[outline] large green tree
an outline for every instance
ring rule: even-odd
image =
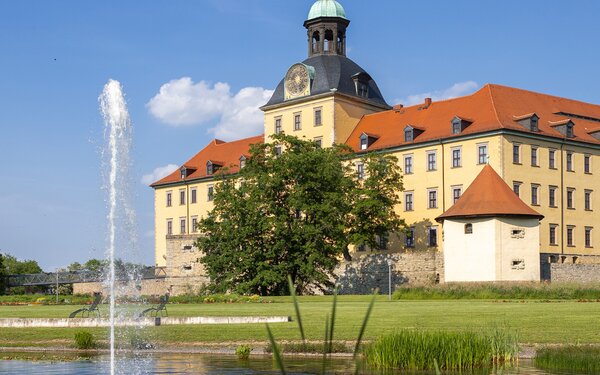
[[[387,155],[369,155],[361,161],[365,167],[365,176],[358,176],[348,148],[344,146],[320,148],[316,143],[278,134],[272,143],[253,145],[250,156],[239,173],[229,175],[225,169],[215,189],[213,210],[199,224],[199,231],[202,235],[197,241],[197,246],[203,253],[202,261],[211,280],[211,288],[216,292],[234,291],[238,293],[257,293],[263,295],[280,295],[288,293],[287,276],[290,275],[298,293],[325,291],[332,287],[333,271],[343,255],[349,258],[348,245],[352,243],[363,243],[375,246],[375,236],[402,229],[405,223],[396,214],[393,207],[399,203],[399,193],[402,188],[401,174],[395,158]]]
[[[33,260],[20,260],[13,256],[9,254],[4,254],[4,265],[6,274],[11,275],[30,274],[34,274],[43,272],[37,261]]]
[[[2,253],[0,253],[0,295],[4,295],[6,290],[6,278],[5,280],[6,274],[4,264],[4,258]]]

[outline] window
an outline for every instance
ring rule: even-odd
[[[515,182],[517,181],[513,182],[513,190],[517,196],[520,196],[520,186],[523,184],[520,182]]]
[[[461,167],[461,149],[459,148],[455,148],[453,149],[452,150],[452,167],[455,168]]]
[[[214,187],[213,185],[209,185],[207,189],[207,200],[209,201],[213,201],[214,197]]]
[[[413,129],[411,128],[407,128],[406,130],[405,128],[404,134],[405,138],[405,142],[412,142],[414,138],[413,137]]]
[[[487,164],[488,162],[488,146],[486,145],[479,145],[477,146],[478,152],[478,164]]]
[[[166,205],[167,207],[171,207],[172,205],[172,191],[171,193],[170,191],[166,193]]]
[[[406,174],[412,174],[413,172],[413,162],[412,155],[409,155],[404,157],[404,167],[405,165],[404,172]]]
[[[557,229],[558,225],[554,224],[550,224],[549,229],[549,241],[550,245],[557,245]]]
[[[530,130],[533,132],[537,132],[539,131],[538,120],[539,120],[537,116],[535,115],[530,118]]]
[[[531,148],[531,166],[535,166],[535,167],[539,166],[538,163],[538,148],[533,146]]]
[[[277,157],[281,156],[282,152],[282,147],[280,146],[275,146],[274,149],[274,153],[276,157]]]
[[[591,200],[592,191],[590,190],[585,190],[584,193],[584,207],[586,211],[592,211]]]
[[[513,163],[516,164],[520,164],[520,145],[518,144],[513,144]]]
[[[415,245],[415,229],[416,228],[413,227],[409,228],[406,234],[405,241],[405,246],[408,247],[414,247]]]
[[[549,168],[552,169],[556,169],[555,162],[555,156],[556,150],[549,150]]]
[[[458,200],[460,197],[462,193],[462,188],[460,187],[454,187],[452,188],[453,198],[453,204],[455,204]]]
[[[294,131],[298,131],[301,130],[301,114],[294,114]]]
[[[173,233],[173,224],[171,219],[168,219],[167,222],[167,235],[172,235]]]
[[[194,216],[193,218],[192,216],[192,223],[191,232],[193,233],[197,233],[198,227],[197,229],[198,222],[198,218]]]
[[[452,133],[455,134],[460,134],[462,129],[461,128],[461,120],[459,119],[454,119],[452,122]]]
[[[427,161],[428,159],[427,169],[428,171],[432,171],[436,170],[436,152],[434,151],[432,151],[427,153]]]
[[[389,237],[388,233],[383,233],[378,236],[378,249],[381,250],[386,250],[388,249],[388,245]]]
[[[539,203],[538,199],[539,185],[536,185],[532,184],[531,187],[531,204],[534,205],[538,205]]]
[[[570,209],[574,209],[574,193],[575,189],[571,188],[567,188],[567,208]]]
[[[185,190],[180,190],[179,193],[180,201],[180,205],[185,205],[185,196],[186,198]]]
[[[412,211],[413,209],[413,192],[405,192],[405,211]]]
[[[557,207],[556,204],[556,195],[557,187],[555,186],[550,186],[549,189],[549,207]]]
[[[282,131],[282,120],[279,116],[279,118],[275,118],[275,129],[274,133],[276,134],[280,134]]]
[[[584,155],[584,173],[589,174],[591,174],[591,156],[589,155]]]
[[[511,262],[511,269],[516,270],[521,270],[525,269],[525,263],[524,259],[513,259]]]
[[[366,83],[362,82],[358,82],[357,85],[357,95],[361,97],[367,98],[368,96],[368,87]]]
[[[192,188],[191,191],[191,204],[193,204],[197,203],[197,190],[196,188]]]
[[[473,232],[473,224],[469,223],[466,223],[464,227],[464,233],[467,234],[472,234]]]
[[[314,126],[321,126],[322,124],[322,110],[321,108],[317,108],[314,112]]]
[[[316,145],[317,146],[315,147],[322,148],[322,137],[317,137],[313,139],[315,140],[314,141]]]
[[[180,221],[180,234],[185,234],[186,232],[186,220],[185,218],[181,218]]]
[[[437,245],[437,237],[438,232],[437,227],[433,226],[432,227],[428,227],[428,246],[432,247],[436,247]]]
[[[585,243],[585,247],[588,248],[592,248],[592,227],[585,227],[584,237]]]
[[[428,208],[433,209],[433,208],[437,208],[437,190],[435,189],[430,189],[432,190],[428,190]]]
[[[571,122],[569,122],[566,126],[566,137],[569,138],[573,138],[574,136],[574,124]]]
[[[360,150],[366,150],[368,147],[368,137],[366,134],[362,134],[360,138]]]
[[[573,247],[574,245],[574,226],[567,226],[567,246]]]
[[[246,164],[247,158],[245,156],[241,156],[239,160],[239,163],[240,169],[244,168]]]
[[[210,161],[208,161],[207,164],[206,169],[207,167],[207,175],[211,175],[215,173],[217,171],[218,167],[218,166],[214,164]]]
[[[362,163],[358,163],[357,166],[357,179],[361,180],[365,178],[364,164]]]
[[[573,170],[573,153],[569,151],[566,154],[566,170],[572,172]]]

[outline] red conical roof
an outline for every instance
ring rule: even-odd
[[[468,188],[455,204],[440,216],[436,218],[437,222],[452,218],[484,217],[499,216],[509,216],[536,217],[541,220],[544,217],[524,203],[494,170],[490,165],[486,165]]]

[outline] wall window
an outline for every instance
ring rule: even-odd
[[[275,118],[275,126],[274,133],[276,134],[280,134],[282,131],[282,120],[279,116],[279,118]]]
[[[557,245],[557,231],[558,225],[554,224],[550,224],[549,227],[549,241],[550,245]]]
[[[518,164],[520,164],[520,144],[513,144],[513,163]]]
[[[569,171],[574,171],[573,166],[573,153],[569,151],[567,151],[566,154],[566,170]]]
[[[454,187],[452,188],[453,200],[453,204],[455,204],[458,200],[460,197],[462,193],[462,187]]]
[[[298,131],[301,130],[301,114],[297,113],[299,114],[294,114],[294,131]]]
[[[433,208],[437,208],[437,189],[431,189],[429,190],[428,191],[428,208],[433,209]]]
[[[452,167],[455,168],[461,167],[461,162],[462,164],[461,157],[461,149],[459,148],[456,148],[452,149]]]
[[[584,193],[584,206],[585,210],[590,211],[592,210],[592,202],[591,198],[592,192],[591,190],[585,190]]]
[[[179,193],[180,201],[180,205],[185,205],[185,199],[186,195],[185,190],[180,190]]]
[[[586,248],[592,248],[592,227],[585,227],[584,237],[585,245]]]
[[[280,146],[275,146],[273,150],[276,157],[277,157],[281,156],[282,152],[282,147]]]
[[[172,205],[172,191],[171,193],[170,191],[166,193],[166,205],[167,207],[171,207]]]
[[[464,227],[464,233],[467,234],[472,234],[473,232],[473,224],[469,223],[466,223]]]
[[[556,204],[556,195],[557,187],[555,186],[550,186],[549,189],[549,207],[557,207]]]
[[[569,247],[575,246],[574,243],[574,231],[575,227],[573,226],[567,226],[567,246],[571,246]]]
[[[534,205],[539,205],[538,195],[539,193],[539,185],[535,184],[532,184],[531,187],[531,204]]]
[[[584,173],[590,174],[591,172],[591,156],[589,155],[584,155]]]
[[[322,137],[317,137],[313,139],[315,140],[314,141],[316,145],[318,148],[322,148]]]
[[[556,169],[555,160],[555,158],[556,150],[551,150],[553,149],[549,150],[549,168],[552,169]]]
[[[522,184],[522,182],[518,182],[516,181],[514,182],[513,183],[513,190],[517,196],[520,196],[520,188]]]
[[[172,235],[173,233],[173,224],[171,219],[168,219],[167,222],[167,235]]]
[[[378,249],[381,250],[387,250],[388,248],[389,237],[388,233],[383,233],[379,235],[377,239]]]
[[[412,174],[413,172],[413,159],[412,155],[408,155],[404,157],[404,173],[407,174]]]
[[[358,163],[357,166],[357,179],[361,180],[365,178],[365,174],[364,165],[363,163]]]
[[[185,218],[181,218],[180,221],[180,234],[185,234],[186,232],[186,220]]]
[[[405,239],[405,246],[407,247],[411,247],[411,248],[415,246],[415,228],[413,227],[409,228],[408,228]]]
[[[318,108],[314,110],[314,126],[321,126],[322,124],[322,109],[320,108]]]
[[[191,231],[193,233],[197,233],[198,227],[197,229],[198,223],[198,219],[195,215],[193,218],[192,216]]]
[[[436,170],[436,153],[435,151],[431,151],[427,153],[427,169],[428,171],[432,171]]]
[[[404,196],[405,204],[405,211],[413,211],[413,192],[405,192]]]
[[[574,209],[574,195],[575,189],[571,188],[567,188],[566,201],[567,199],[567,208],[572,209]]]
[[[428,227],[428,246],[432,247],[436,247],[438,243],[437,241],[438,235],[438,230],[437,226],[430,226],[432,227]]]
[[[531,148],[531,166],[535,166],[535,167],[539,166],[538,163],[538,148],[533,146]]]
[[[191,191],[191,204],[193,204],[197,203],[197,188],[192,188]]]
[[[488,162],[488,146],[486,145],[479,145],[477,146],[478,152],[478,164],[487,164]]]
[[[209,201],[213,201],[214,197],[214,186],[212,185],[208,185],[207,192],[207,200]]]

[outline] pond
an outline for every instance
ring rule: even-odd
[[[122,358],[119,363],[117,373],[122,374],[201,374],[205,375],[270,374],[279,374],[270,356],[254,356],[248,361],[238,359],[234,356],[228,355],[182,354],[154,354],[145,356]],[[109,358],[105,356],[99,356],[84,360],[62,362],[50,361],[30,361],[8,360],[0,361],[0,374],[26,374],[30,375],[39,374],[51,375],[55,374],[68,375],[81,375],[110,374]],[[285,358],[287,374],[322,374],[322,363],[320,359],[314,358]],[[535,369],[530,361],[521,361],[518,368],[508,368],[496,370],[483,370],[476,373],[483,375],[495,374],[510,375],[534,375],[565,374],[567,373],[549,372]],[[355,363],[350,359],[343,358],[339,359],[334,358],[327,362],[327,374],[353,374],[355,369]],[[400,371],[386,372],[364,369],[358,373],[365,375],[384,375],[408,374]],[[418,375],[430,375],[421,371]]]

